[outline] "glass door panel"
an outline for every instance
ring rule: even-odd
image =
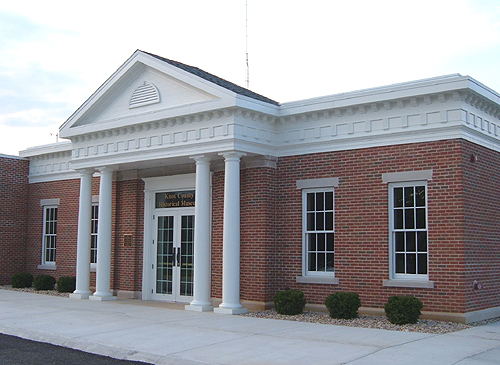
[[[163,300],[188,302],[192,299],[193,293],[194,261],[194,215],[183,215],[181,211],[173,212],[168,215],[158,215],[156,230],[155,271],[154,295],[154,299]]]
[[[181,244],[180,251],[181,249],[180,262],[180,295],[191,297],[193,293],[194,258],[193,255],[194,219],[193,215],[181,216]]]
[[[157,270],[156,283],[156,294],[172,294],[173,284],[174,252],[174,216],[159,216],[158,219],[157,242],[157,259],[156,266]]]

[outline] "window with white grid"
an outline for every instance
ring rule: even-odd
[[[390,197],[390,238],[391,260],[391,271],[393,279],[428,279],[428,257],[427,192],[427,186],[426,182],[405,182],[403,183],[394,183],[389,185]]]
[[[90,263],[92,264],[96,264],[97,262],[97,249],[98,227],[98,207],[97,203],[92,205],[91,220],[91,248]]]
[[[324,189],[318,190],[303,190],[303,200],[304,252],[304,271],[306,275],[321,276],[333,276],[334,272],[334,257],[335,253],[334,246],[334,189]]]
[[[42,260],[42,264],[51,265],[55,265],[56,259],[56,249],[57,227],[57,213],[58,209],[57,206],[44,206],[43,229],[43,245]]]

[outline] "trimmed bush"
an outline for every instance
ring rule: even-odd
[[[330,315],[332,318],[351,319],[358,317],[358,310],[361,305],[361,302],[358,294],[353,292],[338,292],[331,295],[326,298],[325,303]]]
[[[33,282],[33,275],[32,275],[28,273],[17,273],[12,276],[11,281],[13,289],[14,288],[27,288],[32,286]]]
[[[35,290],[53,290],[56,283],[56,281],[54,277],[50,275],[39,275],[35,277],[33,281],[33,285]]]
[[[398,325],[409,324],[413,324],[417,323],[420,316],[423,304],[418,298],[411,296],[391,296],[385,305],[385,312],[388,320],[392,323]]]
[[[58,292],[66,293],[70,293],[74,291],[76,287],[76,277],[74,276],[71,277],[67,276],[61,276],[57,282],[57,287],[56,287]]]
[[[274,297],[274,304],[276,312],[280,314],[289,315],[293,315],[300,314],[303,312],[306,301],[305,301],[303,292],[299,290],[292,290],[288,289],[286,290],[277,292]]]

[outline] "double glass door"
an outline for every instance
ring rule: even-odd
[[[158,214],[156,218],[156,226],[155,239],[153,243],[156,247],[153,251],[155,255],[155,282],[153,286],[153,295],[155,300],[162,300],[182,302],[188,302],[192,300],[193,292],[194,258],[193,254],[194,244],[194,214],[189,214],[193,212],[181,210]]]

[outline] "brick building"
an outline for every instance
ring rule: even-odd
[[[56,277],[77,274],[77,289],[71,298],[109,301],[118,297],[185,302],[186,309],[237,314],[252,308],[270,307],[275,291],[293,287],[304,291],[309,307],[318,307],[335,291],[356,291],[361,297],[364,312],[379,314],[390,295],[412,294],[423,300],[425,316],[467,322],[500,315],[500,193],[500,95],[468,76],[454,75],[281,104],[195,68],[137,50],[60,128],[60,136],[69,142],[31,148],[21,152],[20,158],[0,156],[3,210],[0,214],[3,256],[0,280],[5,283],[13,273],[24,269],[34,274],[47,273]]]

